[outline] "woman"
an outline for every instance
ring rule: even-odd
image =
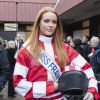
[[[20,50],[17,57],[17,61],[15,66],[14,75],[14,83],[15,91],[25,97],[25,100],[66,100],[62,94],[58,90],[58,85],[57,81],[61,74],[67,70],[68,69],[70,69],[69,66],[72,66],[77,69],[80,69],[86,73],[89,79],[89,82],[88,91],[85,97],[84,96],[84,100],[94,100],[94,97],[96,100],[98,99],[97,86],[97,82],[93,74],[92,68],[91,67],[76,51],[67,45],[63,43],[62,42],[62,37],[63,33],[60,21],[58,17],[58,15],[53,8],[48,7],[44,7],[44,8],[40,10],[36,18],[31,36],[29,38],[24,44],[22,49],[20,49]],[[76,66],[80,67],[78,68]]]

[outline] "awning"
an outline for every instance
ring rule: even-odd
[[[56,8],[60,15],[60,19],[61,19],[64,25],[66,25],[80,21],[89,19],[90,18],[97,15],[100,15],[100,0],[70,0],[71,1],[67,0],[60,0],[60,2],[59,2],[57,7]],[[76,3],[74,2],[76,1]]]

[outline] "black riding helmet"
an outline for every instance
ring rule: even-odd
[[[64,72],[60,77],[58,81],[58,87],[59,91],[63,93],[63,94],[74,95],[82,95],[84,91],[85,92],[86,92],[88,87],[88,79],[85,73],[81,71],[76,70],[72,70],[70,71]]]

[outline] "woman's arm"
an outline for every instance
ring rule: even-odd
[[[27,77],[29,72],[29,68],[26,62],[27,62],[27,60],[24,56],[26,55],[22,53],[19,53],[17,59],[14,72],[14,76],[13,81],[14,79],[13,84],[14,82],[15,91],[26,98],[40,98],[53,94],[56,88],[56,84],[54,88],[54,82],[52,81],[38,81],[40,80],[36,81],[32,82],[33,81],[27,80]],[[37,75],[32,76],[34,77]]]
[[[69,59],[69,66],[73,66],[74,66],[76,70],[80,70],[84,72],[87,76],[89,81],[88,92],[94,93],[93,94],[96,100],[98,100],[99,95],[98,94],[97,81],[95,77],[94,76],[94,75],[91,65],[78,53],[72,48],[71,47],[67,47],[67,49],[66,49],[68,53]],[[68,68],[66,68],[67,69],[68,71]],[[70,71],[70,67],[69,68]]]

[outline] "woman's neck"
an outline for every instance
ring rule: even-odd
[[[43,35],[39,35],[39,39],[41,42],[45,42],[49,43],[52,42],[52,38],[54,37],[48,37]]]

